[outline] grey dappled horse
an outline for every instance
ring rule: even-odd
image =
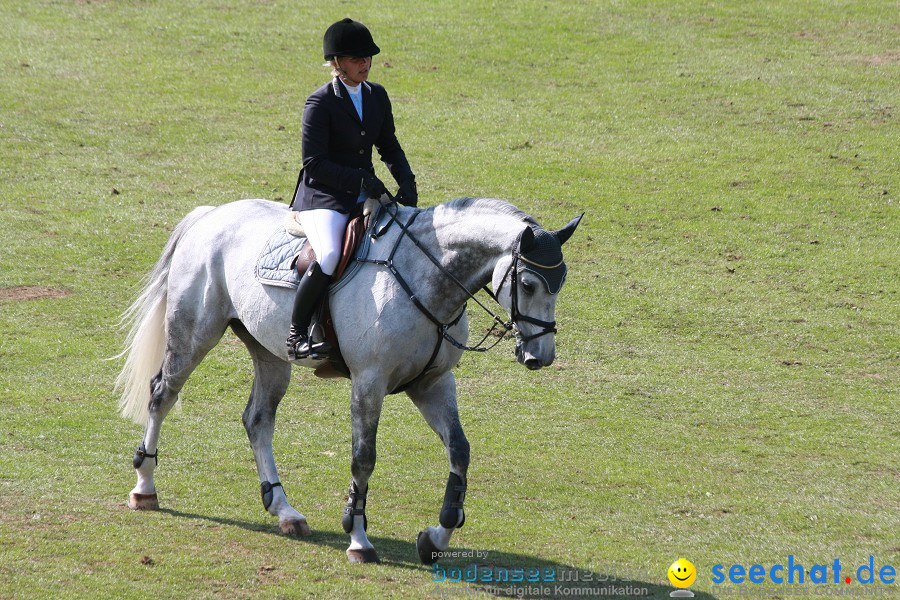
[[[352,481],[342,524],[352,539],[346,554],[353,563],[379,560],[366,534],[365,499],[376,458],[376,432],[385,395],[402,388],[443,442],[449,455],[450,473],[438,525],[419,533],[417,547],[421,560],[429,565],[448,546],[453,530],[462,526],[469,446],[458,417],[455,379],[451,370],[460,360],[469,329],[464,307],[471,294],[491,282],[497,300],[510,315],[517,339],[516,356],[530,370],[551,364],[555,356],[555,305],[566,272],[560,247],[577,228],[578,218],[556,233],[543,230],[531,216],[500,200],[463,198],[424,210],[389,205],[394,223],[370,245],[368,260],[344,286],[331,289],[330,300],[335,329],[352,383]],[[138,483],[129,496],[131,509],[158,509],[154,475],[160,427],[193,370],[230,327],[248,348],[253,360],[256,378],[242,419],[256,460],[265,510],[278,518],[282,533],[309,535],[306,518],[289,504],[276,469],[272,446],[276,410],[290,383],[291,367],[284,342],[290,321],[294,291],[260,284],[255,277],[255,263],[272,232],[283,222],[288,206],[266,200],[243,200],[216,207],[197,207],[177,225],[141,294],[125,315],[132,327],[123,354],[128,357],[116,383],[123,391],[120,404],[123,415],[147,426],[134,460]],[[309,359],[298,364],[316,367]]]

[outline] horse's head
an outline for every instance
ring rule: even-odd
[[[526,227],[520,235],[511,255],[498,262],[494,270],[492,282],[498,301],[509,313],[516,331],[516,355],[519,362],[533,370],[551,365],[555,358],[555,335],[556,331],[555,312],[557,298],[566,277],[567,268],[563,260],[561,246],[571,237],[584,215],[580,215],[559,231],[549,231],[536,227]]]

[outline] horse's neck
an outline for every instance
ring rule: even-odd
[[[489,283],[498,260],[509,254],[517,237],[526,224],[506,215],[466,214],[449,215],[436,210],[432,215],[432,222],[417,223],[421,228],[419,236],[430,239],[428,244],[443,268],[473,293]],[[466,292],[453,282],[452,278],[428,263],[422,270],[423,274],[419,283],[424,289],[421,297],[430,299],[430,304],[445,314],[437,316],[444,318],[458,314],[459,308],[470,298]]]

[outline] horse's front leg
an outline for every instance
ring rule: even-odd
[[[255,377],[250,398],[243,414],[242,420],[252,448],[258,471],[263,508],[279,520],[279,528],[282,533],[290,535],[307,536],[312,534],[305,517],[290,505],[280,480],[273,453],[273,444],[276,410],[290,383],[291,365],[273,356],[254,340],[240,327],[234,326],[235,330],[246,344],[254,360]]]
[[[447,372],[439,378],[411,387],[407,392],[433,430],[438,434],[444,443],[448,453],[450,470],[442,508],[439,515],[439,526],[427,528],[419,534],[416,544],[419,557],[423,564],[434,564],[440,553],[448,548],[451,536],[454,530],[462,527],[465,521],[463,505],[465,497],[467,481],[466,475],[469,463],[469,444],[459,420],[456,398],[456,383],[452,372]]]
[[[366,535],[367,523],[365,512],[369,480],[374,469],[376,460],[376,437],[385,391],[383,385],[369,381],[364,377],[357,377],[353,379],[351,412],[352,424],[352,454],[351,465],[352,479],[342,521],[344,531],[350,534],[351,542],[346,552],[350,562],[357,563],[380,562],[376,551]]]

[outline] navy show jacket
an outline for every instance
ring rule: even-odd
[[[362,175],[360,169],[374,173],[372,162],[372,147],[377,148],[381,158],[398,184],[414,178],[404,152],[396,137],[391,105],[386,90],[380,84],[362,82],[363,118],[361,122],[348,92],[336,78],[315,91],[306,101],[302,122],[302,143],[303,165],[292,205],[293,210],[303,210],[323,208],[349,213],[355,205],[361,190]]]

